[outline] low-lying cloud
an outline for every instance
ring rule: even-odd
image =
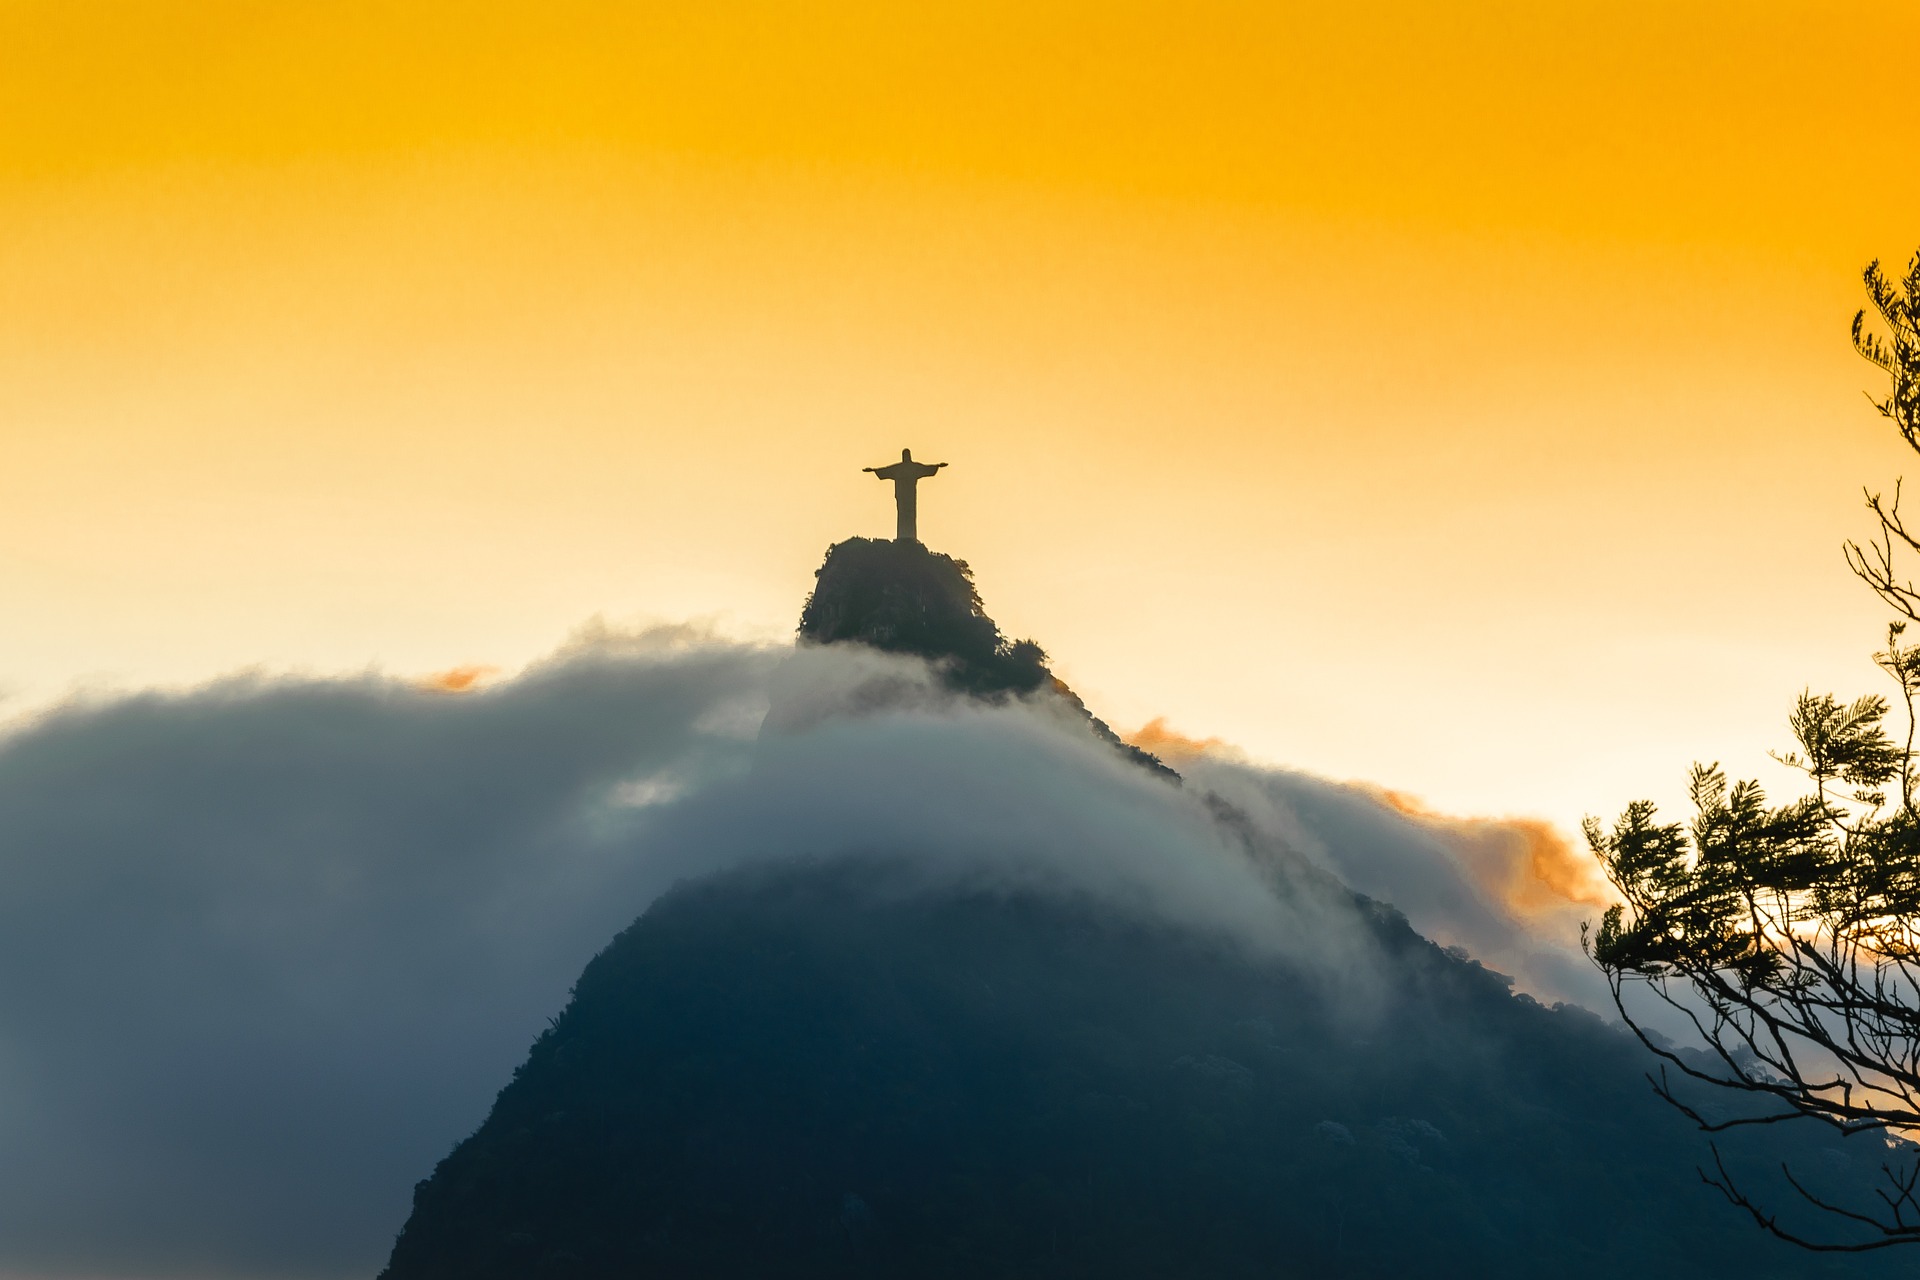
[[[1598,917],[1614,900],[1594,860],[1549,821],[1527,817],[1465,817],[1439,812],[1407,793],[1363,783],[1337,783],[1301,772],[1258,767],[1228,741],[1184,735],[1159,717],[1126,738],[1181,768],[1192,784],[1226,798],[1250,816],[1271,838],[1329,870],[1349,886],[1399,907],[1419,931],[1446,945],[1463,947],[1483,963],[1515,976],[1521,989],[1540,997],[1605,1008],[1611,1003],[1599,976],[1578,951],[1580,926]]]
[[[614,789],[670,775],[692,786],[742,765],[776,654],[661,635],[579,648],[493,690],[452,698],[390,680],[226,682],[186,696],[138,697],[56,713],[0,742],[0,1271],[343,1275],[376,1267],[405,1207],[406,1191],[480,1115],[543,1019],[559,1009],[572,977],[657,889],[644,868],[609,851],[592,818]]]
[[[1197,738],[1183,733],[1173,728],[1166,717],[1156,717],[1131,734],[1126,735],[1124,740],[1177,767],[1211,756],[1239,757],[1239,753],[1223,739],[1216,737]]]
[[[1167,784],[1095,742],[1063,707],[956,705],[917,664],[862,652],[739,646],[678,632],[592,638],[512,680],[417,683],[376,679],[224,682],[186,695],[137,697],[61,710],[0,740],[0,1274],[363,1275],[378,1267],[407,1210],[410,1186],[474,1126],[586,961],[675,879],[767,859],[858,854],[902,859],[920,884],[1062,893],[1310,965],[1360,998],[1373,958],[1348,906],[1314,875],[1287,876],[1288,858],[1304,857],[1550,995],[1584,990],[1571,944],[1554,946],[1487,877],[1505,854],[1468,855],[1433,815],[1408,816],[1355,789],[1196,755],[1186,788]],[[1230,799],[1250,820],[1232,829],[1210,816],[1208,791]]]
[[[419,687],[426,691],[448,693],[465,693],[475,691],[486,682],[501,673],[498,667],[486,664],[465,664],[430,674],[419,681]]]
[[[1612,1007],[1603,980],[1579,950],[1580,923],[1597,918],[1606,903],[1602,890],[1564,838],[1542,820],[1521,818],[1457,818],[1433,813],[1404,796],[1362,784],[1339,783],[1292,771],[1262,768],[1209,752],[1186,763],[1187,777],[1248,813],[1277,841],[1338,877],[1351,888],[1397,906],[1418,931],[1444,945],[1461,947],[1489,967],[1515,977],[1518,988],[1546,1001],[1570,1001],[1598,1010]]]
[[[1440,813],[1406,793],[1382,789],[1376,793],[1383,804],[1439,834],[1455,852],[1463,866],[1483,890],[1497,899],[1516,915],[1537,922],[1543,917],[1559,917],[1570,911],[1583,918],[1606,909],[1614,900],[1593,856],[1576,848],[1572,841],[1546,820],[1521,817],[1462,817]]]

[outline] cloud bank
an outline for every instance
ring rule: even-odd
[[[1187,778],[1248,812],[1273,839],[1336,876],[1351,888],[1397,906],[1416,929],[1442,945],[1460,947],[1490,968],[1515,977],[1517,988],[1548,1002],[1569,1001],[1596,1010],[1612,1009],[1604,982],[1578,948],[1580,923],[1599,918],[1605,893],[1584,859],[1548,823],[1526,818],[1460,818],[1432,813],[1403,795],[1360,784],[1339,783],[1288,770],[1266,769],[1207,753],[1184,762]]]
[[[1315,876],[1287,872],[1302,856],[1550,993],[1579,988],[1575,969],[1428,818],[1410,818],[1359,792],[1304,777],[1200,758],[1183,789],[1154,778],[1093,741],[1062,706],[958,707],[914,663],[842,648],[794,652],[667,633],[587,639],[516,679],[497,681],[232,681],[189,693],[71,707],[16,730],[0,749],[0,1273],[328,1277],[376,1270],[405,1215],[411,1186],[479,1119],[587,959],[675,879],[771,858],[877,855],[902,859],[930,892],[948,884],[1067,894],[1311,965],[1359,999],[1372,977],[1370,951],[1347,906]],[[1250,821],[1223,826],[1205,802],[1210,790],[1233,801]]]

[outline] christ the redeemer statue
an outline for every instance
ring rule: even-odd
[[[917,512],[916,489],[919,480],[931,477],[948,463],[926,464],[913,460],[909,449],[903,449],[898,463],[878,468],[871,467],[862,469],[881,479],[893,481],[897,508],[897,527],[896,540],[902,542],[917,542]]]

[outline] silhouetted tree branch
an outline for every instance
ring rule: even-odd
[[[1715,1173],[1701,1176],[1770,1233],[1807,1248],[1845,1253],[1920,1241],[1920,1161],[1908,1136],[1920,1131],[1920,814],[1916,814],[1916,696],[1920,694],[1920,648],[1902,642],[1907,621],[1920,621],[1920,591],[1901,563],[1920,543],[1903,520],[1898,484],[1891,500],[1867,493],[1879,532],[1865,544],[1845,543],[1848,566],[1898,615],[1875,662],[1896,685],[1905,717],[1898,740],[1887,732],[1888,699],[1801,694],[1788,720],[1798,748],[1775,758],[1806,775],[1808,795],[1772,808],[1756,781],[1730,782],[1718,765],[1694,765],[1690,780],[1692,824],[1659,823],[1651,802],[1632,803],[1610,829],[1588,818],[1586,839],[1622,899],[1582,941],[1606,976],[1619,1013],[1663,1063],[1653,1088],[1708,1133],[1809,1118],[1878,1140],[1885,1150],[1876,1204],[1844,1206],[1816,1193],[1784,1165],[1783,1178],[1801,1202],[1863,1238],[1822,1242],[1785,1226],[1737,1185],[1714,1147]],[[1873,404],[1920,453],[1920,254],[1900,280],[1889,279],[1876,261],[1865,270],[1866,289],[1887,333],[1869,331],[1866,310],[1855,316],[1851,334],[1858,353],[1890,375],[1891,394]],[[1629,985],[1692,1028],[1700,1048],[1682,1048],[1651,1032],[1625,996]],[[1690,1081],[1747,1095],[1754,1109],[1730,1116],[1710,1115],[1675,1089],[1670,1071]]]

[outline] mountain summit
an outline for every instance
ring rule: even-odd
[[[909,654],[929,660],[953,690],[983,697],[1029,694],[1053,683],[1044,651],[1030,640],[1009,641],[986,613],[967,563],[928,549],[918,541],[853,538],[831,547],[816,574],[816,585],[802,609],[798,630],[801,641],[815,644],[858,643],[887,652]]]
[[[930,550],[916,540],[879,540],[856,537],[830,546],[801,614],[798,633],[803,644],[857,643],[885,652],[924,657],[952,691],[989,701],[1026,696],[1048,696],[1063,700],[1077,712],[1096,736],[1142,766],[1174,780],[1179,776],[1149,753],[1126,743],[1048,668],[1046,652],[1031,640],[1009,640],[986,612],[967,562]]]
[[[1703,1145],[1647,1088],[1638,1043],[1586,1011],[1516,996],[1502,977],[1417,935],[1397,911],[1330,884],[1220,801],[1144,777],[1075,742],[1118,797],[1176,813],[1199,834],[1195,848],[1149,844],[1156,859],[1239,857],[1238,887],[1292,903],[1277,919],[1328,920],[1311,955],[1299,937],[1267,950],[1162,910],[1149,894],[1107,901],[1041,875],[929,877],[915,850],[851,831],[843,852],[763,862],[682,884],[656,901],[593,960],[480,1126],[421,1183],[385,1273],[387,1280],[844,1277],[952,1278],[1425,1277],[1485,1280],[1691,1274],[1775,1277],[1894,1275],[1884,1259],[1806,1256],[1754,1229],[1694,1177]],[[960,737],[990,720],[1026,734],[1021,703],[1071,696],[1030,641],[1009,642],[984,611],[965,564],[910,541],[849,540],[830,549],[799,625],[803,644],[851,644],[925,658],[952,693],[1002,710],[954,722]],[[968,806],[1018,805],[1027,829],[1061,821],[1055,788],[1038,779],[1021,796],[968,791]],[[1743,1179],[1764,1179],[1786,1135],[1734,1136],[1722,1150]],[[1801,1133],[1794,1157],[1842,1182],[1859,1176],[1832,1135]],[[1131,818],[1101,813],[1069,835],[1040,829],[1038,841],[1079,844],[1090,830],[1123,844]],[[788,754],[810,750],[803,734],[777,744]],[[1090,867],[1113,851],[1072,849]]]

